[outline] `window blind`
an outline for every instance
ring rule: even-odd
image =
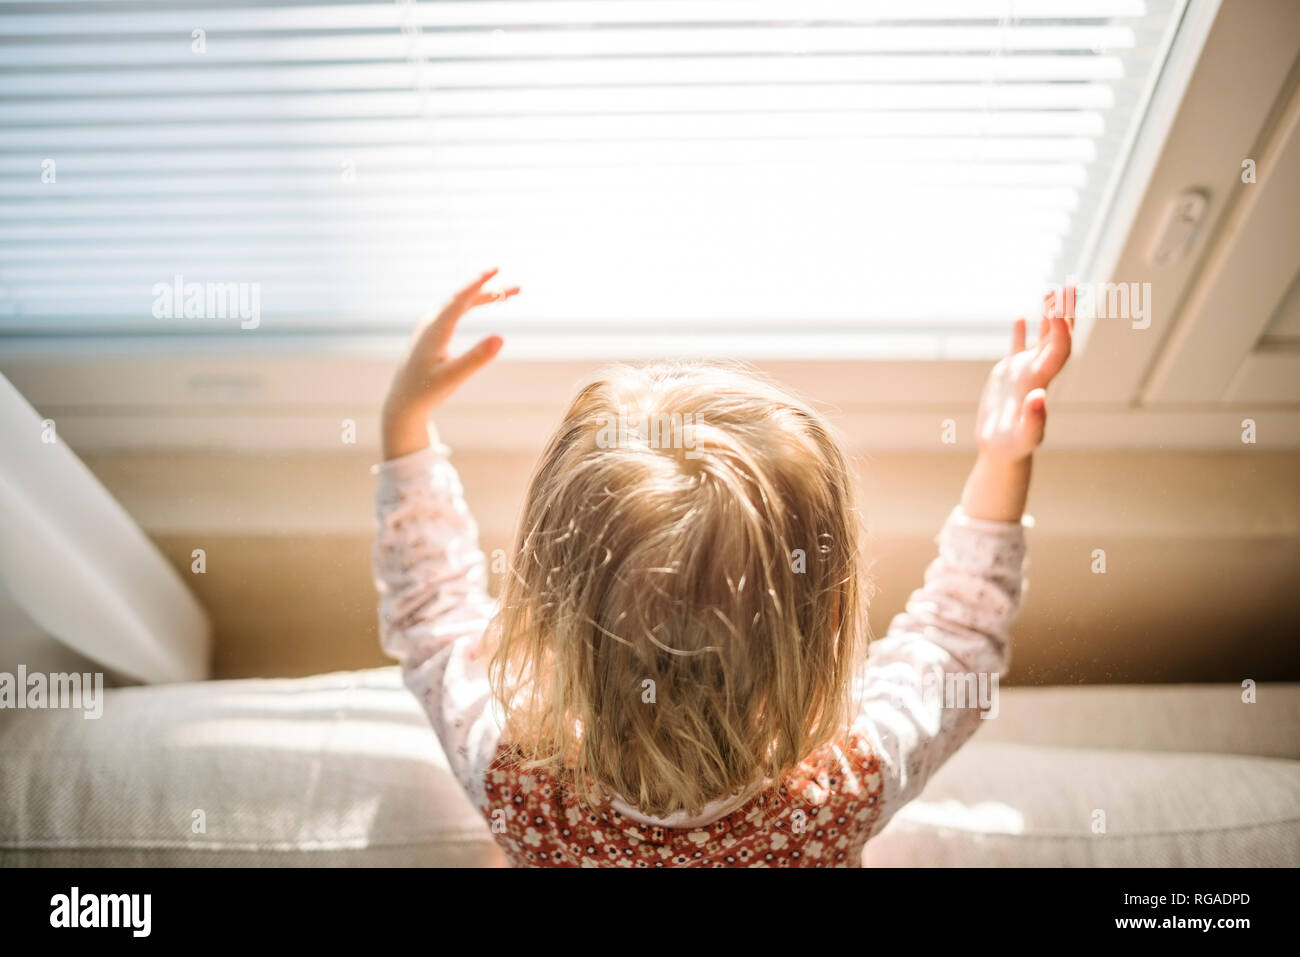
[[[1173,0],[914,0],[905,3],[814,0],[480,0],[185,5],[132,0],[0,4],[0,329],[8,333],[221,333],[404,330],[463,280],[494,264],[526,293],[491,317],[495,329],[555,330],[556,335],[646,331],[742,337],[777,328],[920,335],[933,344],[1007,328],[1008,319],[1035,309],[1044,287],[1074,270],[1126,155],[1183,4]]]

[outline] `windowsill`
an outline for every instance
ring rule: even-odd
[[[251,334],[220,337],[11,338],[0,345],[0,369],[44,416],[56,420],[59,436],[78,452],[153,449],[208,449],[233,453],[276,454],[305,450],[336,451],[376,450],[378,409],[406,341],[406,336],[255,336]],[[834,358],[797,352],[794,342],[766,358],[750,350],[754,365],[825,410],[854,452],[896,450],[971,451],[972,416],[992,359],[935,359],[860,357],[847,348]],[[500,357],[464,386],[436,416],[444,439],[457,450],[536,451],[542,447],[578,386],[615,357],[633,360],[657,354],[656,339],[624,340],[621,350],[582,350],[557,337],[515,336]],[[1058,399],[1052,404],[1048,432],[1054,449],[1241,449],[1242,418],[1256,420],[1258,448],[1300,448],[1300,410],[1283,406],[1205,405],[1146,409],[1123,403]],[[955,443],[943,442],[948,419],[955,425]],[[354,443],[342,438],[348,421]],[[1070,395],[1064,382],[1057,396]],[[735,355],[734,341],[723,354]]]
[[[361,426],[358,444],[364,443],[410,335],[274,335],[251,332],[224,336],[72,337],[13,338],[0,345],[0,369],[44,416],[99,423],[82,439],[99,445],[113,431],[133,433],[132,419],[140,421],[141,441],[202,446],[204,434],[222,446],[273,447],[299,433],[305,448],[319,448],[315,426],[272,428],[271,422],[334,422],[350,417]],[[991,359],[934,359],[924,343],[913,343],[912,357],[899,347],[888,357],[856,337],[840,336],[833,345],[823,336],[745,337],[742,351],[734,336],[718,336],[707,344],[693,337],[691,355],[746,359],[788,387],[830,410],[947,409],[955,417],[974,406]],[[488,448],[540,446],[539,430],[552,428],[579,384],[610,363],[683,354],[682,337],[663,333],[653,336],[602,335],[571,339],[558,335],[512,334],[499,357],[458,391],[444,412],[460,423],[447,426],[464,441]],[[470,346],[472,336],[453,343],[453,352]]]
[[[721,328],[684,335],[670,327],[614,331],[577,327],[551,327],[545,332],[500,329],[481,322],[481,334],[500,332],[508,341],[499,361],[595,361],[642,360],[664,357],[726,358],[748,360],[794,360],[816,362],[906,360],[910,361],[991,360],[1005,353],[1011,328],[991,330],[984,323],[965,328],[959,323],[918,333],[891,324],[845,329],[808,324],[791,331],[764,331],[760,328]],[[217,356],[269,358],[279,356],[398,358],[409,340],[410,332],[271,332],[254,329],[223,334],[178,334],[12,336],[0,346],[0,362],[111,357],[139,358],[168,356],[183,359]],[[471,345],[475,334],[466,331],[458,347]]]

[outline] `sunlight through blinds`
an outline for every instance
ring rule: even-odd
[[[223,285],[232,301],[256,291],[261,331],[403,331],[461,280],[492,264],[527,292],[492,318],[496,328],[743,333],[766,329],[824,328],[952,335],[1001,329],[1071,271],[1118,175],[1183,5],[1173,0],[920,0],[892,3],[810,0],[478,0],[263,4],[216,0],[188,9],[144,0],[0,4],[0,332],[240,333],[251,326],[214,302],[160,304],[167,292]]]

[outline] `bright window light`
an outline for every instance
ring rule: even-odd
[[[10,335],[226,335],[403,332],[462,280],[494,264],[527,294],[474,322],[569,343],[621,338],[663,351],[753,353],[807,331],[806,352],[832,359],[869,340],[878,356],[982,356],[1003,349],[1010,319],[1034,312],[1045,287],[1075,274],[1107,208],[1184,7],[1183,0],[561,0],[266,4],[215,0],[194,9],[100,0],[22,7],[40,12],[0,14],[0,330]],[[257,322],[239,312],[256,300]]]

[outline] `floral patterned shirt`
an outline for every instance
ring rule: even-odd
[[[501,736],[503,717],[489,690],[483,635],[497,608],[488,593],[486,561],[447,448],[435,439],[432,447],[379,465],[374,571],[380,596],[381,642],[401,664],[407,685],[423,704],[454,773],[515,866],[774,866],[793,867],[859,866],[863,847],[905,803],[917,795],[938,767],[976,730],[1009,659],[1008,630],[1022,598],[1025,545],[1021,524],[975,520],[955,509],[938,536],[938,556],[885,637],[873,642],[855,688],[861,709],[844,735],[810,755],[784,780],[757,793],[711,804],[699,817],[651,818],[618,799],[596,810],[547,773],[523,770]]]

